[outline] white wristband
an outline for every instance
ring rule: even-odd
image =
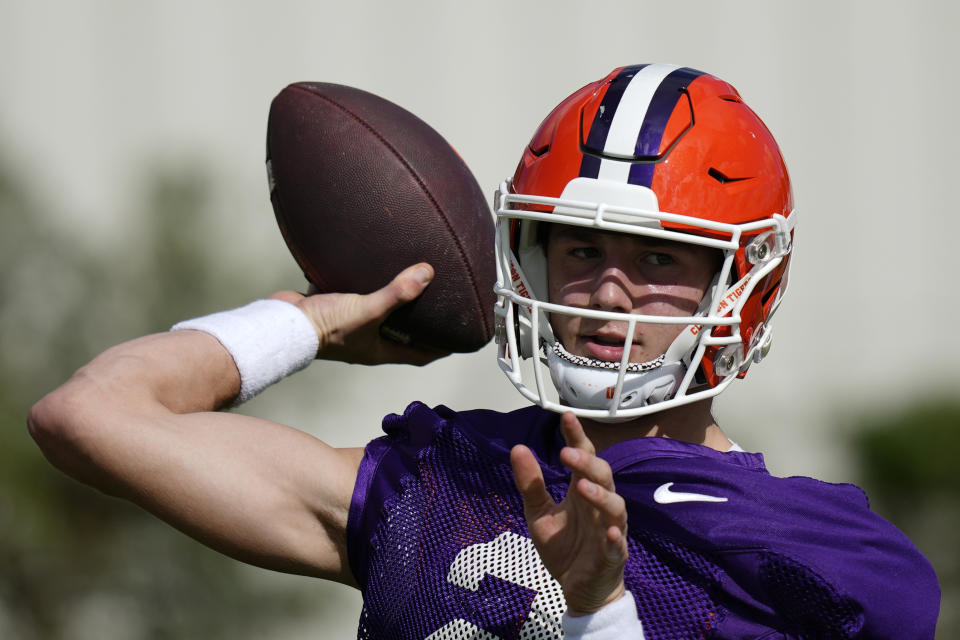
[[[234,401],[236,405],[251,399],[269,386],[310,364],[316,356],[319,345],[317,333],[307,316],[295,305],[279,300],[259,300],[242,307],[180,322],[172,327],[171,331],[189,329],[203,331],[215,337],[223,345],[233,358],[241,377],[241,392]]]
[[[638,616],[635,601],[630,591],[626,591],[623,597],[586,616],[574,617],[565,612],[562,618],[563,635],[566,640],[622,640],[628,638],[632,640],[644,640],[643,628]]]

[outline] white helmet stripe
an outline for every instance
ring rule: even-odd
[[[676,65],[664,64],[651,64],[638,71],[630,81],[620,101],[610,127],[604,146],[604,153],[609,155],[633,158],[640,130],[645,120],[647,111],[654,94],[666,77],[680,67]],[[601,160],[598,179],[627,183],[631,165],[630,163],[605,158]]]

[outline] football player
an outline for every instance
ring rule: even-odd
[[[381,339],[377,327],[391,310],[419,296],[434,275],[429,265],[413,265],[373,295],[280,293],[246,307],[180,323],[170,332],[125,343],[105,352],[33,408],[30,429],[50,461],[80,480],[135,502],[216,549],[253,564],[335,580],[363,589],[359,637],[445,640],[515,638],[933,638],[940,593],[931,566],[902,533],[873,513],[857,487],[769,475],[760,454],[745,452],[728,438],[711,415],[711,399],[766,355],[771,339],[770,321],[785,291],[797,219],[785,164],[770,132],[728,83],[693,69],[654,64],[622,67],[566,98],[543,122],[496,199],[498,282],[498,364],[532,406],[508,414],[413,405],[383,421],[386,435],[361,448],[335,449],[308,435],[272,422],[215,410],[246,399],[319,357],[354,362],[427,362],[432,356]]]

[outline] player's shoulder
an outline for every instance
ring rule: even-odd
[[[535,450],[553,449],[559,442],[559,416],[535,405],[508,412],[483,409],[458,411],[442,405],[430,407],[421,402],[412,402],[402,413],[389,415],[384,418],[383,429],[389,439],[403,441],[416,446],[425,446],[435,442],[439,436],[454,434],[486,450],[494,449],[507,451],[516,444],[523,443]]]

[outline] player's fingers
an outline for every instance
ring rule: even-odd
[[[413,300],[421,294],[434,277],[434,269],[427,263],[418,263],[405,269],[396,276],[390,283],[366,297],[366,302],[369,314],[373,317],[384,317],[396,308]]]
[[[546,490],[542,472],[536,459],[530,450],[525,445],[516,445],[511,451],[510,457],[515,483],[524,501],[525,511],[529,514],[537,514],[554,506],[555,502]]]
[[[576,415],[571,412],[565,412],[561,418],[561,431],[568,446],[586,451],[591,454],[595,454],[596,450],[593,444],[586,435],[581,424]]]
[[[601,458],[586,451],[568,446],[562,449],[560,455],[561,461],[573,472],[574,476],[586,478],[610,491],[615,491],[615,487],[611,468],[607,462]]]
[[[629,555],[628,546],[626,538],[626,529],[615,526],[610,526],[605,533],[605,544],[604,549],[608,563],[612,566],[622,566],[626,561]]]
[[[577,492],[598,511],[605,526],[610,527],[616,527],[625,533],[627,521],[625,501],[620,495],[582,477],[577,483],[576,488]]]

